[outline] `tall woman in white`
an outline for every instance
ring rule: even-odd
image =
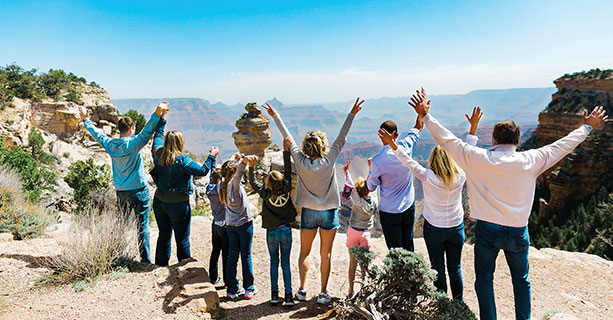
[[[445,150],[437,146],[432,150],[429,160],[429,167],[425,168],[407,154],[403,149],[398,147],[393,138],[395,133],[389,133],[381,128],[379,134],[382,140],[390,145],[400,162],[409,169],[422,183],[424,191],[424,202],[423,215],[425,219],[423,232],[432,268],[437,271],[437,277],[434,284],[440,291],[447,292],[447,284],[445,274],[445,255],[447,260],[447,269],[450,280],[451,291],[454,299],[463,300],[463,285],[461,273],[461,256],[463,244],[465,239],[463,218],[464,214],[462,204],[462,190],[466,180],[466,176],[464,172],[449,156]],[[477,141],[476,132],[479,121],[482,115],[481,109],[478,107],[473,109],[472,117],[466,116],[472,126],[466,140],[469,144],[476,145]]]

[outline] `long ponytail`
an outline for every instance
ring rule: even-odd
[[[446,188],[446,189],[450,190],[456,175],[459,174],[459,171],[456,164],[452,158],[448,154],[444,149],[437,145],[432,151],[429,160],[429,166],[432,171],[441,179]]]
[[[221,170],[221,174],[222,178],[219,189],[219,198],[221,203],[227,206],[227,186],[229,182],[232,178],[236,172],[237,168],[237,162],[233,160],[228,160],[222,164]]]

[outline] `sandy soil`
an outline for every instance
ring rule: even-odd
[[[0,319],[195,319],[199,317],[187,308],[167,309],[165,298],[172,285],[168,280],[169,272],[167,268],[156,268],[152,266],[144,270],[116,276],[104,276],[94,285],[87,285],[83,291],[77,293],[71,285],[41,285],[40,278],[50,273],[38,264],[45,257],[59,253],[58,236],[52,236],[26,241],[0,241]],[[613,319],[613,263],[592,255],[547,249],[539,250],[531,248],[530,256],[533,299],[533,318],[540,319],[546,312],[557,310],[586,319]],[[320,243],[316,239],[311,260],[312,268],[308,278],[307,289],[309,300],[289,309],[278,306],[270,306],[268,255],[265,239],[265,231],[257,225],[254,237],[253,256],[255,281],[260,293],[252,300],[229,302],[222,298],[222,306],[226,311],[227,319],[314,319],[323,317],[330,307],[317,305],[315,301],[319,288],[318,248]],[[334,297],[343,297],[347,291],[346,274],[348,257],[344,234],[338,234],[334,246],[329,292]],[[509,273],[502,253],[498,260],[495,281],[498,314],[500,319],[514,319],[512,286]],[[210,221],[202,217],[193,217],[191,236],[192,255],[207,266],[210,252]],[[478,308],[473,285],[474,281],[472,245],[465,245],[463,255],[463,276],[465,287],[465,301],[475,312]],[[294,243],[292,254],[293,286],[295,291],[299,283],[297,266],[299,231],[294,229]],[[383,238],[373,239],[373,250],[381,257],[385,256],[386,249]],[[423,239],[416,239],[416,252],[427,255]],[[155,251],[156,227],[152,223],[152,256]],[[225,297],[225,289],[219,288],[220,297]],[[170,263],[177,262],[174,256]]]

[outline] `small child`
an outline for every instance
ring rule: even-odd
[[[230,300],[235,300],[242,297],[245,299],[252,299],[258,292],[254,284],[254,278],[252,266],[251,251],[251,247],[253,236],[253,215],[250,209],[245,188],[241,185],[241,181],[245,173],[246,164],[258,158],[254,156],[246,156],[240,153],[236,153],[233,160],[227,160],[221,167],[222,179],[220,184],[219,193],[220,200],[226,207],[225,221],[229,244],[228,249],[227,274],[228,282],[226,282],[227,288],[227,298]],[[237,277],[237,268],[239,253],[241,257],[243,288],[239,288],[239,283]]]
[[[352,186],[350,198],[352,202],[352,207],[347,234],[347,240],[346,244],[349,249],[355,246],[362,246],[370,249],[369,241],[370,239],[370,230],[373,225],[373,216],[377,210],[377,203],[375,198],[370,196],[370,192],[366,184],[366,180],[359,176],[354,185],[350,174],[348,170],[351,161],[347,161],[343,168],[346,177],[347,185]],[[354,296],[354,287],[355,275],[357,267],[357,260],[349,253],[350,261],[348,273],[349,283],[349,289],[348,298]]]
[[[250,162],[249,180],[253,189],[258,192],[262,199],[262,227],[267,229],[267,244],[270,257],[271,299],[271,304],[278,304],[283,301],[279,298],[278,285],[279,251],[281,253],[281,267],[283,275],[285,293],[283,306],[293,306],[294,302],[292,293],[290,259],[290,255],[292,243],[292,232],[290,224],[296,220],[297,212],[292,202],[291,193],[292,188],[291,177],[291,164],[289,148],[291,143],[291,139],[287,138],[284,141],[284,149],[283,153],[284,165],[284,174],[274,170],[269,173],[265,180],[265,185],[263,186],[256,180],[253,168],[257,161]]]
[[[226,208],[219,198],[219,183],[222,177],[220,167],[213,170],[210,176],[210,181],[206,188],[206,194],[209,200],[213,218],[212,229],[212,249],[209,266],[209,272],[211,283],[215,284],[223,279],[224,287],[227,283],[227,269],[228,247],[228,237],[225,222],[225,212]],[[221,253],[222,259],[222,277],[218,277],[218,261]]]

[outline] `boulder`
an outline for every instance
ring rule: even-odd
[[[245,107],[246,113],[242,115],[240,119],[236,121],[236,126],[238,131],[233,133],[234,142],[240,152],[251,155],[264,156],[264,150],[272,143],[272,137],[269,125],[270,120],[261,112],[256,103],[248,103]]]
[[[185,305],[197,312],[204,312],[213,313],[219,308],[220,300],[216,289],[214,285],[210,283],[210,279],[207,270],[203,264],[193,258],[182,260],[179,264],[172,267],[176,273],[176,282],[169,293],[172,298],[168,305],[171,310]]]

